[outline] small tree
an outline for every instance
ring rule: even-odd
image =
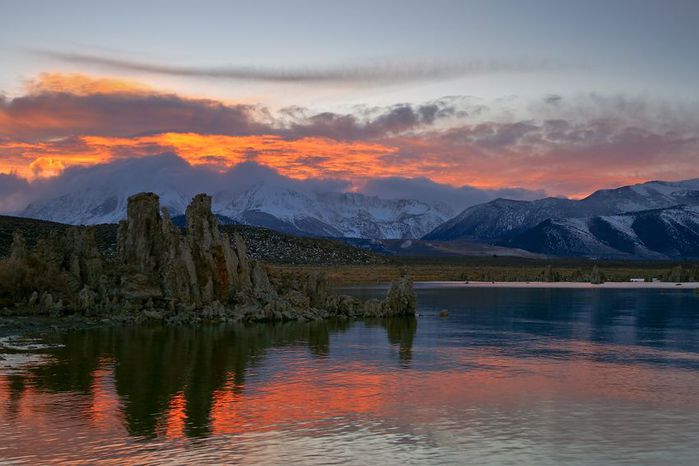
[[[594,265],[591,272],[590,277],[590,283],[593,284],[600,284],[604,283],[605,279],[605,277],[603,273],[602,273],[597,265]]]
[[[672,269],[668,275],[668,282],[681,282],[686,281],[687,275],[682,266],[678,265]]]
[[[547,265],[543,273],[543,281],[548,282],[556,282],[560,281],[560,277],[558,272],[553,270],[551,264]]]
[[[577,270],[573,271],[570,277],[570,280],[574,282],[581,282],[585,281],[585,277],[583,271],[580,269],[575,269]]]

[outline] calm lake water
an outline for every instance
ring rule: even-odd
[[[503,289],[419,288],[419,318],[369,322],[257,325],[248,327],[140,328],[99,329],[54,336],[44,342],[56,346],[6,354],[0,364],[0,462],[14,464],[140,464],[219,463],[268,464],[581,464],[699,464],[699,297],[687,290]],[[380,289],[354,290],[364,296],[384,294]],[[448,319],[437,316],[442,307],[450,310]]]

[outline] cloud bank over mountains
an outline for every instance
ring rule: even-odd
[[[283,176],[272,168],[253,162],[244,162],[222,171],[206,165],[194,166],[176,154],[165,153],[148,157],[123,159],[107,163],[84,167],[71,167],[54,177],[37,179],[29,182],[15,175],[0,175],[0,213],[20,213],[32,202],[42,202],[80,193],[85,196],[127,195],[145,191],[160,193],[179,193],[183,199],[188,199],[201,192],[212,194],[215,198],[228,199],[233,198],[257,186],[270,186],[277,190],[288,190],[303,193],[327,193],[356,192],[385,199],[417,199],[432,205],[443,205],[456,212],[465,207],[504,196],[520,199],[532,199],[540,197],[545,193],[521,189],[507,190],[483,190],[471,187],[456,188],[436,183],[424,178],[413,179],[405,178],[369,179],[362,185],[354,186],[349,180],[337,179],[296,179]]]
[[[516,98],[490,102],[466,96],[452,96],[421,103],[398,103],[386,106],[357,106],[344,111],[320,111],[302,106],[272,109],[257,105],[232,103],[164,92],[136,82],[121,79],[49,72],[28,83],[23,95],[0,97],[0,210],[16,210],[27,201],[60,192],[87,178],[120,180],[136,183],[141,171],[154,173],[143,181],[152,183],[158,173],[185,186],[216,187],[245,182],[250,178],[236,175],[253,168],[277,181],[306,187],[331,186],[333,191],[356,190],[381,196],[446,199],[465,204],[498,196],[524,198],[545,195],[583,196],[597,189],[656,179],[684,179],[699,176],[699,104],[670,104],[645,97],[582,95],[574,98],[552,94],[531,102]],[[164,163],[162,153],[174,154]]]

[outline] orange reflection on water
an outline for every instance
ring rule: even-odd
[[[164,434],[166,438],[183,438],[185,433],[186,411],[186,399],[183,391],[178,391],[171,399],[168,406],[168,409],[164,416]]]
[[[299,427],[326,419],[352,415],[362,415],[379,412],[392,390],[393,381],[390,373],[367,373],[369,368],[357,363],[353,363],[343,370],[331,373],[326,373],[308,368],[290,373],[282,373],[263,385],[242,395],[229,388],[215,392],[211,416],[211,429],[214,434],[237,434],[252,431],[263,431],[272,430],[282,425],[292,424]]]
[[[540,403],[584,404],[598,401],[628,403],[644,406],[695,409],[699,408],[699,400],[679,388],[699,385],[699,374],[660,365],[630,364],[605,360],[605,355],[618,354],[626,348],[578,341],[552,342],[541,350],[568,352],[559,358],[530,356],[517,358],[494,350],[466,350],[462,348],[441,348],[434,356],[451,361],[449,369],[407,370],[389,366],[383,367],[361,362],[351,362],[338,367],[310,362],[301,368],[276,370],[269,379],[248,380],[244,386],[234,383],[234,372],[228,373],[222,386],[210,390],[210,412],[197,415],[198,422],[207,422],[210,435],[226,435],[301,428],[337,427],[338,419],[366,418],[387,420],[401,424],[437,422],[445,416],[454,416],[457,422],[468,422],[481,411],[492,407],[510,412],[535,407]],[[2,414],[7,425],[31,426],[32,437],[23,437],[28,446],[14,445],[13,450],[34,449],[57,437],[94,436],[105,435],[110,431],[117,435],[125,435],[123,405],[117,392],[113,365],[101,365],[92,375],[91,394],[74,392],[56,393],[43,391],[35,387],[30,379],[21,387],[13,386],[9,375],[0,376],[0,400],[5,408]],[[163,412],[145,411],[160,419],[154,434],[170,439],[182,439],[188,437],[187,426],[193,422],[188,416],[188,390],[184,386],[174,394]],[[662,350],[643,349],[649,357],[662,357]],[[138,395],[149,387],[124,387]],[[75,406],[87,406],[77,418]],[[196,386],[198,380],[187,380],[186,385]],[[68,420],[66,430],[61,430],[60,423]]]
[[[91,386],[92,392],[92,401],[89,407],[88,416],[93,427],[104,430],[113,429],[121,425],[121,418],[120,413],[121,403],[115,389],[114,370],[113,365],[101,364],[92,374],[93,381]]]

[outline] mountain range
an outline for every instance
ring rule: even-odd
[[[499,199],[468,207],[456,216],[451,206],[441,203],[410,199],[384,199],[359,193],[324,192],[299,189],[267,182],[255,183],[239,192],[222,191],[214,194],[214,209],[221,224],[243,224],[263,227],[298,236],[303,236],[389,240],[420,239],[428,249],[431,242],[460,244],[478,243],[548,255],[617,258],[676,258],[699,257],[699,179],[673,182],[656,181],[597,191],[580,200],[550,197],[531,201]],[[22,216],[73,224],[114,223],[125,217],[129,192],[90,187],[31,204],[22,212]],[[160,184],[157,192],[176,223],[183,223],[184,209],[192,195],[174,186]]]
[[[220,192],[214,194],[214,211],[222,224],[242,224],[264,227],[299,236],[344,237],[387,239],[418,238],[455,215],[453,209],[443,204],[407,199],[383,199],[358,193],[318,192],[307,190],[298,190],[270,183],[260,182],[241,192]],[[135,192],[87,188],[42,201],[33,202],[22,212],[21,216],[71,224],[90,224],[115,223],[126,217],[127,198]],[[161,198],[161,205],[167,208],[176,223],[181,220],[191,195],[171,186],[164,186],[157,190]]]
[[[501,199],[470,207],[424,236],[424,240],[453,241],[458,240],[487,241],[498,245],[518,248],[533,252],[559,256],[628,257],[661,258],[699,257],[699,179],[675,182],[655,181],[613,189],[597,191],[584,199],[577,200],[557,198],[548,198],[532,201],[517,201]]]

